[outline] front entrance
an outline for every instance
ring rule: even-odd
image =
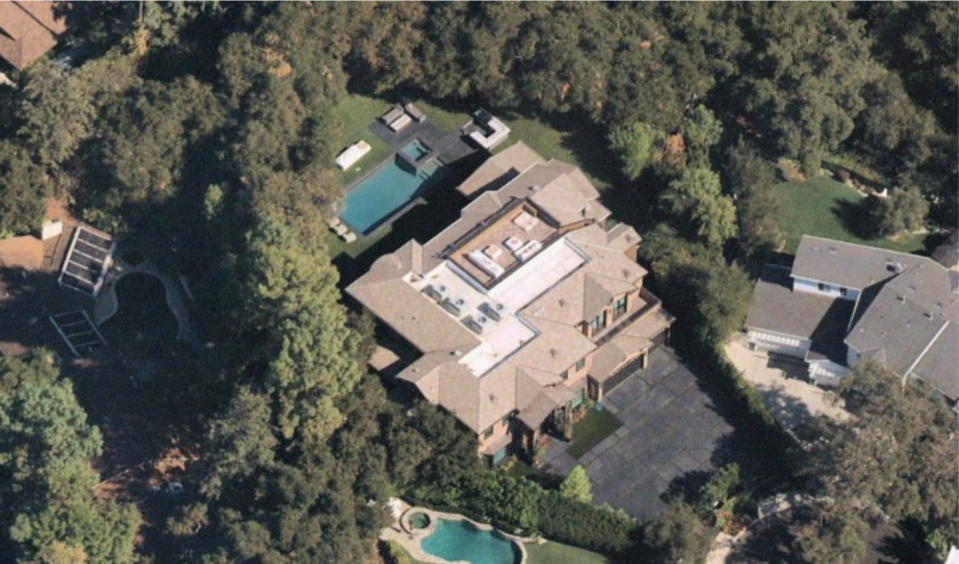
[[[509,453],[509,445],[508,445],[495,452],[492,456],[491,462],[494,467],[506,459]]]

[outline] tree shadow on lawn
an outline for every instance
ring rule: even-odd
[[[876,237],[875,229],[870,215],[869,206],[870,198],[863,198],[860,200],[836,200],[830,211],[834,215],[838,218],[842,226],[847,232],[860,239],[869,240]]]

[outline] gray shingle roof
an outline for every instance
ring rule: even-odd
[[[933,263],[931,259],[925,257],[804,235],[797,250],[791,276],[830,283],[850,288],[862,289],[897,275],[897,265],[901,265],[900,270],[906,270],[922,263]]]
[[[793,292],[788,269],[769,265],[764,269],[754,291],[754,301],[749,311],[746,322],[748,327],[814,340],[814,351],[832,359],[839,357],[839,363],[845,360],[842,341],[855,303],[848,300],[801,292]]]

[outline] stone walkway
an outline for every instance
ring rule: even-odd
[[[732,427],[715,411],[711,400],[696,384],[696,378],[668,349],[661,347],[651,352],[648,369],[639,370],[606,396],[602,405],[621,420],[624,425],[577,460],[566,452],[566,444],[555,440],[547,447],[546,460],[552,472],[565,475],[579,463],[584,466],[593,484],[594,504],[609,503],[640,519],[649,519],[665,512],[664,494],[671,490],[682,489],[687,481],[697,479],[713,469],[711,461],[721,439],[732,431]]]

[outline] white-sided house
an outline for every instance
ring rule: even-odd
[[[833,385],[863,357],[883,362],[904,379],[913,376],[923,379],[954,402],[959,394],[959,368],[955,345],[959,340],[959,282],[944,266],[929,258],[804,235],[798,249],[792,269],[767,265],[756,285],[754,302],[747,318],[747,332],[751,348],[799,358],[808,363],[810,379],[818,384]]]

